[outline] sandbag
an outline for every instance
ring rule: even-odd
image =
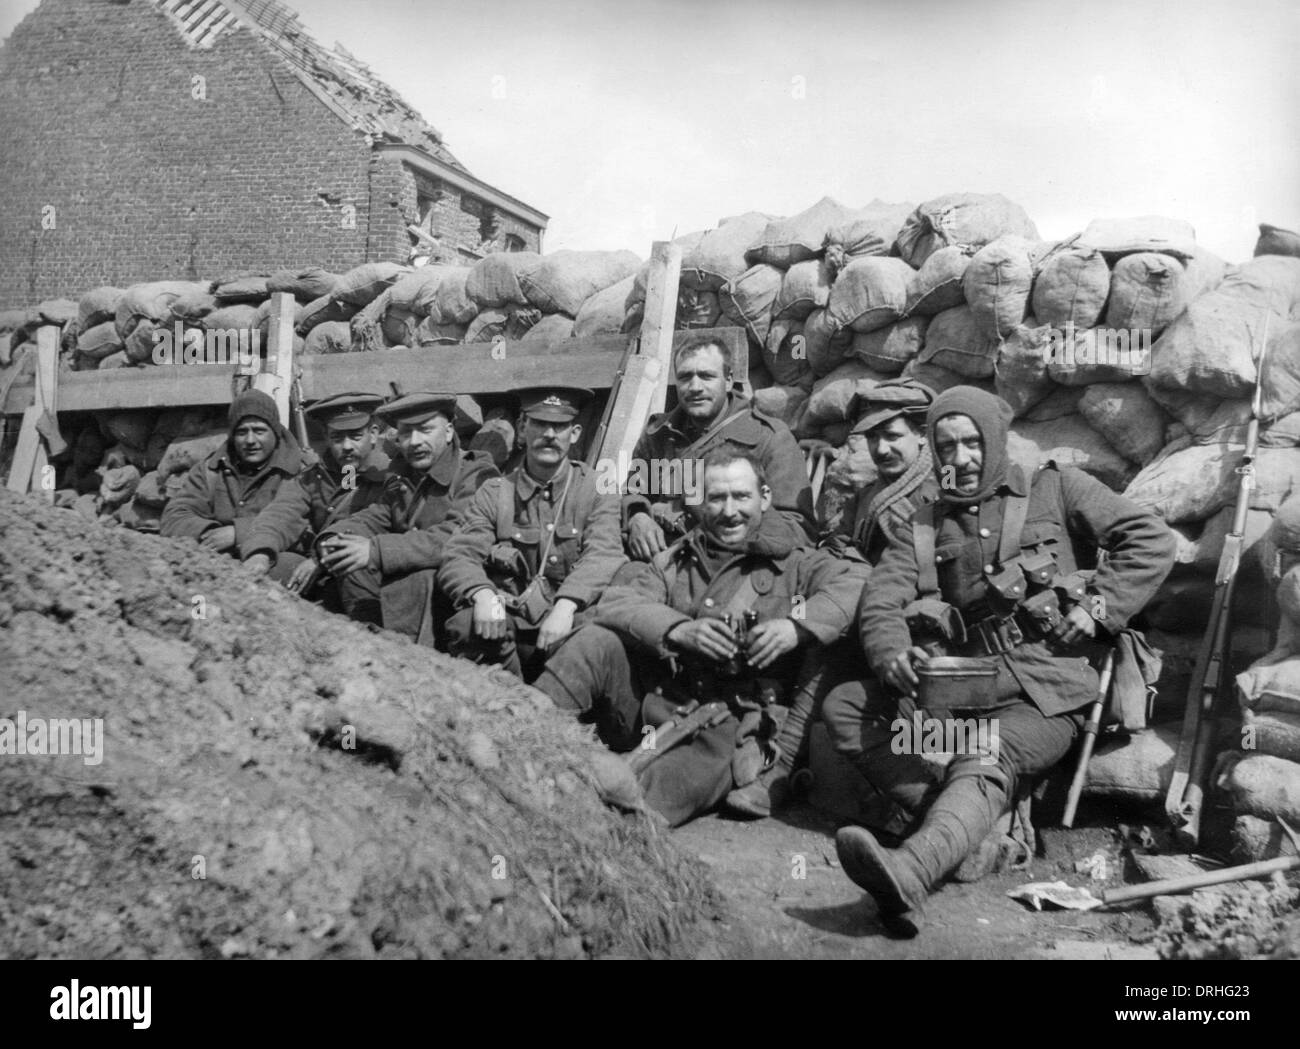
[[[1031,295],[1032,311],[1040,323],[1060,328],[1069,323],[1077,329],[1092,328],[1099,323],[1109,295],[1112,277],[1104,256],[1094,249],[1072,247],[1053,254],[1043,265],[1035,278]]]
[[[823,259],[813,259],[792,265],[784,274],[779,292],[772,308],[773,319],[787,319],[804,320],[813,309],[824,308],[828,305],[834,274],[829,264]]]
[[[1166,417],[1140,383],[1099,383],[1088,386],[1079,401],[1079,413],[1117,451],[1135,465],[1144,466],[1153,460],[1163,447]]]
[[[1047,396],[1024,412],[1023,418],[1030,422],[1046,422],[1078,413],[1078,405],[1083,392],[1082,388],[1055,386]]]
[[[819,376],[826,375],[843,362],[852,345],[852,332],[848,329],[840,331],[833,327],[828,310],[814,310],[805,320],[802,335],[808,363],[813,374]]]
[[[995,383],[991,379],[973,379],[936,363],[923,361],[924,351],[909,362],[901,373],[903,377],[909,377],[939,393],[956,385],[971,385],[991,393],[996,393]],[[927,332],[927,343],[933,327],[933,321]]]
[[[1135,502],[1153,511],[1170,523],[1204,520],[1236,500],[1239,484],[1236,467],[1240,465],[1242,446],[1238,443],[1217,442],[1197,445],[1185,438],[1169,446],[1135,477],[1124,494]],[[1300,454],[1289,448],[1260,448],[1257,456],[1255,486],[1251,492],[1250,509],[1276,511],[1290,493],[1300,487]]]
[[[117,309],[125,293],[124,289],[112,286],[101,286],[86,292],[79,301],[77,316],[80,329],[83,332],[104,322],[113,320]],[[6,330],[0,322],[0,331]]]
[[[466,280],[466,294],[481,308],[501,308],[511,304],[523,306],[529,305],[528,299],[519,283],[519,274],[534,272],[543,263],[543,255],[533,252],[495,252],[478,261],[472,266]]]
[[[1038,241],[1038,231],[1022,208],[999,194],[952,193],[922,203],[905,221],[895,241],[895,250],[912,268],[919,268],[934,251],[946,246],[959,245],[981,248],[1006,233]]]
[[[1252,753],[1273,756],[1294,763],[1300,762],[1300,713],[1258,712],[1247,710],[1242,714],[1242,728],[1243,740],[1249,741],[1249,749]]]
[[[885,256],[889,255],[901,229],[915,206],[908,202],[890,203],[876,199],[862,208],[852,211],[829,227],[826,233],[826,258],[836,272],[851,259],[863,256]]]
[[[99,360],[98,365],[98,370],[108,370],[117,368],[128,367],[132,364],[123,349],[123,352],[111,354]]]
[[[1090,761],[1084,789],[1085,796],[1146,802],[1163,800],[1170,784],[1180,733],[1180,725],[1164,724],[1155,726],[1129,736],[1122,736],[1114,743],[1102,739]]]
[[[413,337],[415,346],[458,344],[464,342],[468,325],[458,324],[445,324],[436,322],[433,314],[420,322],[416,327]]]
[[[177,440],[169,446],[157,466],[157,475],[164,480],[173,475],[184,474],[197,462],[201,461],[225,443],[228,435],[224,429],[200,436]]]
[[[1106,326],[1116,329],[1146,330],[1156,339],[1172,321],[1185,310],[1189,300],[1185,289],[1186,271],[1175,257],[1151,252],[1129,254],[1117,261],[1112,274],[1109,300],[1106,311]]]
[[[258,307],[245,303],[239,303],[221,307],[210,312],[202,319],[201,327],[206,331],[250,331],[258,328]]]
[[[128,361],[133,364],[144,365],[152,364],[155,350],[159,344],[154,335],[159,329],[159,325],[147,318],[139,318],[124,340],[123,351]]]
[[[360,307],[329,296],[323,296],[303,306],[295,313],[295,331],[305,339],[316,326],[325,323],[346,322],[358,312]]]
[[[174,281],[136,284],[125,290],[119,302],[115,315],[115,321],[119,335],[125,338],[130,335],[138,320],[145,319],[158,323],[169,319],[172,303],[181,296],[191,292],[207,293],[207,285],[202,283]]]
[[[926,331],[929,325],[929,318],[922,316],[905,318],[888,327],[869,332],[854,334],[851,354],[869,367],[884,374],[895,375],[901,372],[908,362],[918,355],[924,347]]]
[[[995,362],[999,347],[997,341],[988,339],[979,330],[974,313],[968,304],[944,311],[933,317],[927,329],[925,345],[917,359],[922,364],[934,364],[970,379],[990,379],[994,376]]]
[[[1145,376],[1152,370],[1153,344],[1146,332],[1104,327],[1080,330],[1068,327],[1052,330],[1048,352],[1048,371],[1053,380],[1066,386],[1082,386],[1097,382],[1119,383]]]
[[[1002,236],[976,252],[964,274],[963,289],[966,302],[972,313],[977,330],[987,339],[994,340],[1004,336],[1023,321],[1027,312],[1033,281],[1033,267],[1030,242],[1021,237]]]
[[[407,346],[414,345],[414,336],[415,330],[423,317],[409,310],[394,304],[390,299],[388,307],[384,312],[380,322],[384,340],[390,346]]]
[[[686,260],[706,235],[704,230],[681,235],[671,242],[682,249],[682,269],[679,282],[679,288],[690,288],[694,290],[703,290],[703,286],[697,287],[694,281],[687,281],[685,272]],[[634,283],[625,305],[628,312],[638,306],[643,306],[646,298],[648,280],[653,260],[646,260],[638,269],[634,279]],[[742,266],[738,272],[742,272],[746,267]]]
[[[1012,431],[1035,448],[1039,463],[1053,461],[1062,466],[1072,466],[1085,472],[1115,491],[1123,491],[1136,470],[1079,414],[1054,420],[1048,423],[1033,423],[1018,419],[1012,425]]]
[[[1258,370],[1256,362],[1267,322],[1269,342],[1291,339],[1290,323],[1269,314],[1256,305],[1235,299],[1220,289],[1194,300],[1184,313],[1167,328],[1152,348],[1150,382],[1158,387],[1217,395],[1222,398],[1246,398],[1251,397]]]
[[[753,401],[760,410],[782,421],[789,427],[793,428],[809,398],[809,392],[798,386],[776,385],[754,391]]]
[[[785,274],[781,269],[771,265],[760,264],[752,267],[743,274],[724,284],[718,293],[720,306],[724,315],[746,329],[756,344],[762,346],[766,341],[772,318],[773,306],[780,291]]]
[[[1037,325],[1032,317],[1010,331],[998,349],[994,365],[994,380],[998,395],[1011,406],[1016,418],[1022,417],[1058,387],[1047,373],[1047,351],[1051,328],[1045,325]]]
[[[1216,786],[1227,794],[1236,813],[1248,815],[1271,821],[1281,818],[1293,827],[1300,827],[1300,764],[1277,757],[1265,755],[1239,756],[1233,755],[1225,764]]]
[[[96,420],[105,438],[112,442],[130,446],[137,449],[144,449],[154,426],[153,412],[145,410],[124,410],[122,411],[96,413]]]
[[[811,376],[812,371],[808,356],[804,333],[805,322],[796,320],[781,319],[773,321],[762,349],[762,361],[778,386],[799,386],[806,376]]]
[[[620,331],[624,317],[624,304],[635,280],[635,275],[629,275],[617,283],[594,294],[583,303],[571,326],[572,336],[582,338],[602,334],[616,334]]]
[[[854,397],[859,393],[865,393],[888,377],[856,361],[850,361],[841,365],[814,384],[802,417],[802,423],[805,428],[849,421]]]
[[[717,326],[722,314],[719,293],[710,291],[702,291],[684,286],[679,286],[676,327],[680,329],[710,328]],[[644,312],[637,318],[636,327],[640,325]],[[622,330],[628,331],[626,316]]]
[[[965,303],[964,276],[976,249],[965,246],[950,246],[935,250],[909,279],[905,308],[906,314],[932,316]]]
[[[1187,259],[1196,253],[1195,233],[1191,225],[1184,221],[1156,216],[1095,219],[1087,227],[1077,242],[1080,246],[1092,248],[1113,257],[1140,252],[1161,252]]]
[[[217,298],[207,289],[196,288],[175,299],[170,306],[170,317],[189,325],[200,325],[204,318],[218,307]]]
[[[909,266],[899,259],[867,256],[851,260],[839,274],[832,288],[827,308],[827,314],[833,331],[839,332],[848,327],[857,332],[869,332],[892,324],[903,316],[906,308],[908,287],[912,272]]]
[[[852,214],[852,210],[829,197],[823,198],[811,207],[796,215],[771,221],[751,243],[744,254],[749,265],[767,264],[785,269],[797,263],[818,257],[823,253],[829,230],[843,225]]]
[[[1271,575],[1271,565],[1264,565],[1266,541],[1272,525],[1273,514],[1266,510],[1247,510],[1238,574],[1239,587],[1250,579],[1263,583],[1267,575]],[[1194,549],[1188,563],[1203,574],[1212,575],[1216,572],[1225,542],[1233,527],[1235,515],[1235,505],[1224,507],[1206,521],[1196,540]]]
[[[773,217],[757,212],[750,212],[732,218],[702,236],[690,250],[684,250],[680,278],[681,282],[694,289],[717,291],[728,281],[744,273],[750,266],[745,257],[746,251],[763,233]]]
[[[292,295],[300,303],[306,303],[332,295],[339,282],[338,275],[318,267],[308,267],[299,270],[285,269],[277,271],[267,278],[266,285],[268,293],[286,292]]]
[[[75,300],[61,298],[45,300],[37,304],[36,311],[42,324],[62,326],[77,320],[79,312],[79,305]]]
[[[124,346],[123,341],[117,332],[115,323],[109,319],[81,332],[78,337],[77,350],[79,355],[95,361],[122,350]]]
[[[437,306],[437,290],[449,267],[432,264],[426,264],[404,275],[389,288],[391,306],[422,319],[435,314]]]
[[[1273,525],[1272,541],[1279,549],[1300,555],[1300,491],[1287,498],[1278,508]]]
[[[582,251],[562,250],[543,257],[537,268],[517,270],[515,275],[529,304],[547,313],[561,312],[575,318],[585,301],[593,295],[635,274],[642,263],[640,258],[630,251]]]
[[[355,267],[340,276],[332,293],[334,298],[359,308],[366,306],[411,270],[392,262],[371,262]]]
[[[520,341],[548,344],[575,337],[576,321],[562,314],[550,314],[543,317],[523,334]],[[589,303],[600,296],[593,296]],[[580,311],[580,319],[583,311]]]
[[[436,295],[438,321],[442,324],[461,324],[468,325],[477,312],[477,306],[465,291],[470,267],[447,267],[437,288]]]
[[[308,355],[313,355],[352,352],[352,332],[349,322],[340,320],[330,320],[313,326],[306,334],[303,352]]]
[[[1300,234],[1268,224],[1259,224],[1260,232],[1253,253],[1256,257],[1264,255],[1280,255],[1300,257]]]
[[[255,305],[267,299],[270,293],[267,273],[243,274],[218,278],[212,282],[211,290],[218,303],[225,305],[237,303],[250,303]]]
[[[510,314],[506,309],[496,308],[481,309],[468,326],[464,340],[466,344],[488,342],[499,336],[503,338],[510,320]]]

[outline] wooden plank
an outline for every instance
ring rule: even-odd
[[[658,241],[653,244],[643,322],[641,326],[640,354],[657,358],[660,366],[650,400],[649,414],[659,413],[665,410],[668,386],[671,379],[671,359],[674,341],[673,336],[676,321],[682,252],[680,245],[670,241]]]
[[[638,354],[629,359],[617,401],[611,415],[600,460],[609,464],[604,470],[614,470],[620,489],[625,482],[631,465],[632,454],[649,417],[653,393],[663,366],[656,357]]]
[[[294,308],[294,298],[288,293],[281,292],[271,295],[270,339],[263,367],[253,378],[253,388],[269,394],[275,400],[281,424],[288,429],[294,359],[293,348],[294,332],[293,328]]]
[[[506,393],[525,386],[552,383],[585,386],[599,391],[610,387],[629,336],[622,333],[552,343],[504,342],[494,358],[492,344],[400,348],[364,353],[300,357],[304,398],[309,401],[348,391],[390,393],[388,382],[395,379],[404,390],[447,389],[483,394]],[[59,410],[63,412],[230,404],[232,365],[192,364],[68,373],[59,381]],[[731,345],[738,375],[748,373],[748,343],[743,329],[733,327],[673,332],[674,344],[709,333]],[[31,382],[11,388],[2,409],[8,414],[20,415],[33,400],[34,386]]]
[[[11,491],[24,493],[28,491],[41,442],[35,425],[41,414],[39,407],[31,404],[24,413],[18,441],[6,486]]]
[[[61,329],[57,326],[45,325],[37,330],[37,362],[35,378],[34,405],[38,419],[47,413],[57,420],[58,404],[58,364]],[[47,485],[45,475],[49,465],[47,449],[44,442],[38,440],[28,490],[38,492],[47,502],[52,503],[54,498],[54,487],[52,479]]]

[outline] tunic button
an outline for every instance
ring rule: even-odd
[[[707,598],[704,601],[704,605],[707,607],[713,607],[714,603],[713,599]]]
[[[547,523],[546,528],[549,532],[554,530],[554,524]]]
[[[991,564],[986,564],[983,570],[985,574],[992,574],[994,571],[994,566]]]
[[[984,538],[988,538],[991,534],[991,531],[987,528],[981,528],[979,531],[979,535]]]
[[[514,539],[519,540],[522,538],[521,533],[515,533],[514,535]]]
[[[556,564],[559,560],[557,555],[551,555],[548,559],[549,563]]]
[[[967,512],[973,514],[978,514],[979,510],[979,505],[973,505],[967,508]]]

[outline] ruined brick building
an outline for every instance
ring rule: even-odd
[[[229,272],[311,264],[341,271],[366,261],[405,261],[420,228],[430,235],[434,261],[464,262],[497,250],[540,250],[547,215],[473,176],[447,148],[440,134],[366,67],[340,47],[330,52],[308,36],[294,13],[277,0],[46,0],[14,30],[0,51],[0,307],[60,296],[76,297],[89,287],[157,279],[202,279]]]

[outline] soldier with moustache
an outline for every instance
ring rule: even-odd
[[[446,544],[438,585],[456,609],[447,624],[447,651],[479,662],[499,664],[529,682],[538,675],[547,656],[583,623],[625,559],[622,549],[619,496],[601,492],[596,471],[568,456],[583,431],[576,418],[592,392],[583,388],[554,386],[521,391],[521,432],[525,449],[524,462],[503,477],[487,480],[470,501],[456,530]]]

